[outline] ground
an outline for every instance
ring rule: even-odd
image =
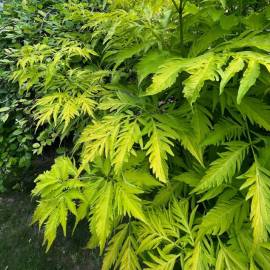
[[[97,251],[91,251],[84,249],[86,243],[88,238],[87,224],[81,224],[72,238],[64,238],[60,233],[49,253],[45,254],[45,249],[42,245],[42,234],[36,226],[30,226],[32,216],[35,202],[32,201],[29,195],[18,193],[12,193],[10,194],[0,195],[0,270],[59,270],[63,269],[68,270],[100,270],[100,260]]]

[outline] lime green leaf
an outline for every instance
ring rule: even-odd
[[[100,250],[103,251],[106,243],[107,238],[108,238],[111,233],[113,224],[112,222],[113,218],[113,192],[114,188],[112,182],[105,182],[103,187],[102,188],[99,192],[99,197],[96,202],[93,211],[93,216],[91,221],[92,225],[94,228],[99,242]]]
[[[143,193],[143,191],[135,186],[130,184],[123,181],[122,183],[122,181],[116,184],[116,191],[115,198],[116,208],[118,209],[119,215],[124,215],[128,214],[128,216],[132,216],[142,221],[146,222],[146,219],[142,209],[143,205],[143,204],[142,200],[137,196],[142,193]]]
[[[206,172],[205,176],[202,179],[200,183],[195,189],[195,191],[200,193],[210,188],[219,186],[224,183],[227,183],[231,181],[236,172],[240,170],[242,163],[247,153],[250,144],[243,142],[231,142],[227,144],[227,151],[219,154],[220,158],[216,159],[215,161],[211,163],[210,168]]]
[[[252,222],[253,232],[254,239],[256,243],[265,242],[268,240],[268,234],[270,226],[270,217],[269,213],[270,209],[270,172],[264,168],[260,166],[257,160],[252,166],[241,178],[246,179],[246,182],[242,185],[241,189],[249,188],[246,199],[251,201],[251,209],[250,218]]]
[[[146,91],[146,95],[154,95],[163,91],[169,88],[175,83],[178,76],[181,71],[182,71],[183,67],[183,61],[180,59],[171,59],[169,60],[168,60],[158,68],[158,69],[152,80],[152,84],[148,87]]]
[[[173,156],[174,155],[171,148],[173,145],[172,139],[176,139],[177,135],[170,127],[165,125],[166,124],[156,122],[152,119],[149,124],[148,128],[149,140],[145,145],[145,149],[147,149],[147,155],[149,156],[150,166],[153,170],[154,173],[161,182],[167,182],[168,166],[166,162],[168,158],[168,154]]]
[[[193,59],[193,65],[189,67],[188,71],[191,75],[183,82],[184,86],[183,91],[184,95],[191,104],[195,102],[199,96],[200,92],[204,85],[207,80],[215,81],[219,80],[218,70],[226,60],[226,57],[220,57],[213,54],[208,53],[204,55]]]
[[[220,94],[222,94],[226,85],[234,75],[241,71],[244,67],[244,63],[243,59],[239,58],[234,58],[229,64],[229,65],[224,72],[221,73],[221,77],[222,79],[220,85]]]
[[[132,151],[134,144],[139,142],[140,141],[142,136],[141,133],[140,127],[136,119],[130,123],[128,119],[126,122],[122,122],[122,127],[117,139],[115,146],[116,150],[113,156],[113,165],[114,163],[116,173],[120,172],[125,162],[127,162],[130,155]]]
[[[158,71],[159,66],[160,66],[167,60],[170,55],[170,53],[166,51],[154,51],[149,53],[141,59],[141,61],[137,64],[136,68],[138,75],[139,84],[149,75]]]
[[[234,220],[237,216],[241,210],[241,206],[243,205],[244,201],[242,198],[235,198],[228,201],[226,200],[222,200],[218,201],[216,205],[203,217],[202,222],[199,229],[199,234],[210,233],[214,235],[220,235],[227,231],[230,227]]]
[[[260,71],[260,66],[258,62],[253,60],[250,60],[247,68],[240,83],[240,87],[238,91],[237,102],[239,104],[240,104],[243,98],[250,88],[255,84],[258,77],[259,77]]]
[[[127,225],[122,225],[117,228],[118,232],[114,235],[110,241],[103,260],[102,269],[100,270],[110,270],[112,266],[116,261],[118,257],[120,250],[121,250],[127,234],[129,226]]]
[[[237,107],[243,116],[245,116],[250,120],[252,124],[256,124],[265,129],[269,131],[270,131],[270,106],[258,99],[250,97],[247,97],[240,102],[242,103],[237,106]]]

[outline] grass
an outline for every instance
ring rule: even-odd
[[[100,261],[96,251],[90,251],[83,248],[85,246],[89,236],[87,228],[87,224],[81,224],[76,231],[73,237],[64,238],[59,231],[59,235],[50,251],[45,255],[45,249],[42,245],[43,237],[36,226],[30,226],[31,218],[33,212],[34,206],[29,196],[22,194],[13,193],[8,195],[0,195],[0,270],[59,270],[63,269],[68,270],[96,270],[100,269]]]

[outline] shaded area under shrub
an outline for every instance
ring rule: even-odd
[[[69,270],[96,270],[100,269],[100,263],[98,255],[94,251],[90,251],[83,248],[85,246],[89,236],[88,233],[87,224],[82,224],[77,230],[72,238],[68,237],[66,239],[59,233],[55,244],[49,252],[45,255],[45,250],[42,246],[43,237],[42,232],[38,232],[37,226],[30,226],[31,218],[33,212],[34,204],[28,195],[13,193],[0,196],[0,269],[17,270],[58,270],[62,269]],[[70,233],[73,228],[69,228]]]

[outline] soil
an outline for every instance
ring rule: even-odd
[[[72,224],[70,224],[69,235],[65,239],[60,230],[57,239],[48,253],[45,253],[45,248],[42,244],[43,240],[43,236],[36,226],[30,225],[35,203],[29,195],[21,193],[10,193],[8,194],[0,194],[0,270],[58,270],[62,269],[69,270],[96,270],[100,269],[100,259],[97,251],[90,251],[84,248],[88,240],[89,236],[87,224],[80,224],[72,238],[70,235],[72,230]]]

